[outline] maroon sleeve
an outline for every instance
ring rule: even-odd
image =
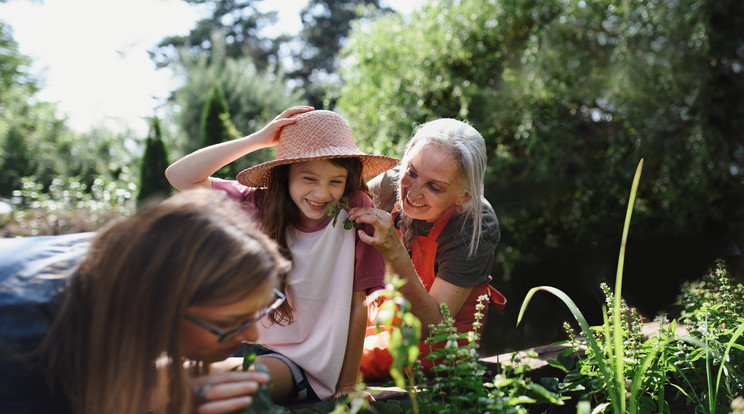
[[[225,191],[229,197],[240,201],[243,209],[250,214],[252,218],[257,219],[259,215],[259,211],[263,194],[262,189],[245,186],[236,181],[216,178],[212,178],[212,189],[215,190]]]
[[[377,290],[383,289],[385,284],[385,263],[381,254],[373,247],[365,243],[356,237],[355,259],[354,290],[365,290],[368,295]],[[365,193],[358,191],[350,196],[349,204],[351,208],[360,207],[374,207],[371,198]],[[373,231],[370,226],[364,225],[359,228],[369,234]]]

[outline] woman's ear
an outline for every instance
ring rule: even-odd
[[[469,201],[471,198],[472,197],[470,193],[468,192],[466,192],[460,196],[456,202],[457,205],[461,205]]]

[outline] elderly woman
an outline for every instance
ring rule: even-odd
[[[95,235],[91,233],[23,238],[0,239],[0,357],[0,412],[91,413],[227,413],[251,404],[251,395],[269,378],[261,372],[236,372],[200,375],[187,372],[184,363],[200,368],[231,356],[242,343],[257,340],[256,323],[285,299],[277,289],[280,274],[288,270],[288,263],[279,253],[275,244],[246,219],[239,204],[223,195],[205,190],[181,193],[130,218],[113,223]]]
[[[494,251],[500,239],[499,225],[495,212],[483,195],[486,154],[485,142],[480,133],[467,123],[452,119],[439,119],[421,125],[410,140],[400,167],[373,179],[369,185],[379,209],[363,208],[353,209],[350,219],[371,225],[375,230],[373,235],[359,233],[360,239],[378,249],[384,257],[390,272],[407,282],[399,290],[411,303],[412,311],[422,322],[424,338],[428,335],[428,325],[441,323],[440,304],[446,304],[460,333],[473,330],[475,307],[480,296],[488,293],[496,307],[503,306],[505,299],[489,285],[489,275],[494,259]],[[378,333],[370,328],[366,337],[361,372],[366,380],[388,378],[391,359],[387,350],[388,331]],[[420,355],[426,373],[432,365]]]

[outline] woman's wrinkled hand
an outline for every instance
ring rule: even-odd
[[[357,232],[361,241],[375,247],[385,258],[402,248],[402,245],[397,232],[394,226],[392,214],[379,209],[368,207],[356,208],[351,210],[349,219],[358,223],[366,224],[372,228],[372,234],[369,234],[361,229]]]
[[[191,386],[194,396],[195,412],[201,414],[208,414],[227,413],[250,406],[253,401],[251,395],[259,389],[259,385],[269,382],[269,376],[264,373],[252,371],[246,372],[226,372],[196,377],[191,379]]]

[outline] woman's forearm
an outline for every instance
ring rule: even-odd
[[[420,321],[422,325],[422,339],[429,335],[429,325],[435,325],[443,321],[438,302],[427,292],[416,271],[411,260],[402,244],[401,243],[400,248],[393,252],[389,252],[384,256],[390,271],[406,282],[399,290],[402,295],[411,303],[411,308],[413,313]]]

